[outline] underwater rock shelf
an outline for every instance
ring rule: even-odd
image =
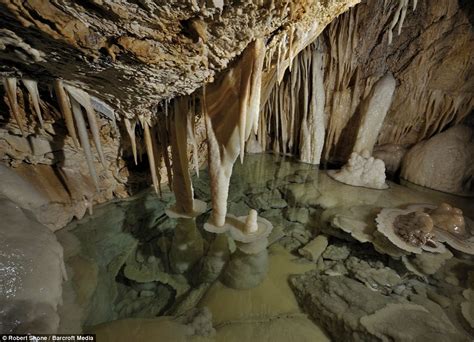
[[[378,232],[375,219],[382,208],[403,207],[410,204],[449,201],[469,213],[474,212],[473,203],[463,198],[432,191],[428,193],[410,189],[393,183],[384,191],[345,185],[332,179],[324,172],[310,165],[267,154],[247,155],[243,165],[236,164],[230,183],[229,213],[246,216],[252,207],[274,226],[268,238],[269,248],[265,258],[239,248],[231,232],[220,234],[210,233],[203,229],[209,213],[202,214],[195,219],[171,218],[164,212],[173,202],[173,195],[167,190],[160,199],[152,192],[146,192],[136,197],[97,207],[93,214],[56,233],[64,248],[69,278],[70,297],[60,311],[65,316],[74,306],[82,312],[75,325],[61,323],[60,331],[66,333],[78,325],[108,340],[124,341],[131,337],[125,327],[140,329],[142,336],[152,336],[160,326],[163,332],[174,338],[211,339],[230,341],[239,340],[244,336],[250,340],[271,338],[286,329],[292,329],[292,337],[302,341],[322,341],[328,338],[366,340],[392,339],[401,341],[410,336],[428,336],[435,340],[467,340],[472,332],[469,321],[469,292],[473,285],[474,263],[468,256],[449,247],[442,253],[425,252],[414,254],[400,249]],[[196,199],[209,202],[210,196],[207,171],[201,169],[199,178],[193,177]],[[402,331],[396,327],[401,324],[407,327]]]

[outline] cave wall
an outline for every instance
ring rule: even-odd
[[[384,1],[368,0],[356,6],[333,21],[318,39],[293,61],[292,73],[288,69],[282,83],[275,85],[262,112],[268,119],[266,134],[266,148],[283,153],[290,153],[301,157],[301,133],[309,122],[315,85],[314,66],[311,62],[314,55],[322,54],[324,64],[321,71],[324,77],[326,130],[322,162],[345,162],[352,151],[362,122],[363,109],[377,81],[387,74],[392,74],[397,83],[393,98],[377,139],[377,145],[397,145],[405,149],[444,130],[461,122],[471,113],[474,106],[474,63],[472,57],[474,46],[474,36],[471,23],[473,16],[472,5],[454,0],[406,2],[400,1]],[[406,17],[400,19],[405,9]],[[398,9],[404,3],[406,7]],[[389,44],[389,35],[393,38]]]

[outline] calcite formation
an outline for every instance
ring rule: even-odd
[[[458,194],[468,194],[472,192],[472,186],[471,182],[474,172],[472,165],[472,159],[474,155],[474,143],[472,142],[473,132],[471,128],[463,125],[458,125],[417,144],[407,152],[402,162],[401,173],[401,177],[413,183],[441,191]]]
[[[386,189],[388,186],[385,181],[385,166],[383,161],[370,156],[369,150],[363,150],[361,153],[353,152],[346,165],[343,166],[341,170],[336,171],[332,170],[328,171],[328,174],[334,179],[343,183],[355,186],[359,186],[377,189]]]
[[[429,215],[423,212],[414,211],[405,215],[400,215],[395,218],[394,225],[395,233],[409,244],[418,247],[425,244],[436,245],[433,241],[434,236],[432,235],[433,225],[433,221]]]
[[[251,131],[258,127],[258,115],[260,107],[261,78],[265,51],[265,45],[262,39],[258,39],[248,47],[239,63],[227,72],[221,79],[211,86],[204,89],[204,105],[209,151],[209,167],[212,196],[212,211],[209,224],[217,229],[224,226],[227,209],[227,201],[230,177],[232,173],[233,164],[240,154],[242,160],[245,149],[245,143],[250,135]],[[232,94],[230,97],[225,94]]]
[[[452,206],[447,203],[443,203],[435,209],[429,211],[429,215],[433,222],[433,224],[440,228],[445,230],[451,234],[456,235],[460,237],[465,237],[471,233],[466,230],[466,225],[462,210],[459,209]]]

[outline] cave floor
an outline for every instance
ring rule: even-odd
[[[349,186],[336,182],[314,166],[270,154],[246,155],[244,164],[236,163],[229,190],[229,213],[238,216],[246,215],[251,207],[275,226],[269,238],[268,262],[255,259],[240,264],[242,277],[238,284],[245,284],[247,272],[249,283],[264,275],[263,282],[249,289],[233,289],[231,281],[222,281],[221,272],[225,273],[226,251],[235,251],[235,244],[230,237],[220,238],[202,228],[209,216],[209,210],[194,221],[169,219],[164,211],[175,199],[163,185],[163,197],[147,191],[125,200],[119,200],[96,207],[93,214],[71,224],[55,234],[63,246],[69,278],[64,287],[64,303],[60,310],[60,333],[77,333],[79,329],[96,333],[101,341],[141,341],[151,337],[156,340],[277,341],[323,341],[342,338],[352,340],[404,340],[401,330],[379,325],[379,320],[404,324],[403,317],[419,317],[418,326],[406,328],[410,337],[435,335],[434,340],[468,340],[474,333],[466,318],[472,317],[474,277],[474,264],[471,257],[455,251],[440,255],[424,252],[420,255],[396,255],[390,247],[359,242],[347,231],[371,224],[364,213],[384,207],[398,207],[418,203],[436,204],[447,202],[463,210],[466,216],[474,214],[474,200],[433,191],[410,185],[401,185],[390,182],[388,190],[376,190]],[[193,177],[196,198],[211,203],[207,171],[202,170],[199,178]],[[303,258],[299,251],[316,238],[323,241],[311,251],[312,257]],[[428,317],[439,324],[422,324]],[[341,224],[350,227],[342,231]]]

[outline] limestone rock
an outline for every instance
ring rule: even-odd
[[[290,277],[290,282],[295,292],[297,298],[300,304],[311,317],[322,325],[333,339],[338,340],[376,341],[360,324],[360,319],[365,316],[383,308],[386,304],[395,302],[396,301],[379,293],[371,290],[359,282],[343,276],[334,276],[318,275],[313,272],[300,276]]]
[[[0,256],[0,304],[2,308],[0,315],[0,333],[27,333],[31,331],[37,331],[43,333],[55,333],[59,325],[59,318],[57,310],[62,301],[62,281],[67,277],[63,259],[63,249],[52,232],[47,228],[31,218],[31,213],[24,211],[10,201],[2,199],[0,203],[2,218],[0,233],[2,244]]]
[[[294,290],[299,302],[314,320],[320,323],[334,340],[366,341],[404,341],[408,340],[415,341],[424,336],[429,336],[431,340],[440,341],[452,340],[457,341],[466,341],[467,337],[455,327],[451,323],[441,308],[432,302],[437,308],[427,304],[421,305],[422,301],[412,304],[396,296],[386,296],[376,291],[371,290],[359,282],[344,276],[333,276],[321,275],[314,272],[309,272],[304,275],[290,277],[290,282]]]
[[[373,290],[377,290],[383,293],[390,293],[392,289],[402,282],[402,278],[392,269],[381,264],[370,265],[367,261],[351,256],[346,260],[345,265],[352,277],[360,281]]]
[[[309,210],[306,208],[298,208],[292,207],[294,208],[288,208],[286,209],[284,214],[287,219],[292,222],[296,222],[300,223],[304,225],[304,224],[308,223],[309,219]]]
[[[349,256],[350,252],[350,250],[348,246],[344,244],[340,245],[336,245],[332,244],[327,247],[322,255],[322,257],[325,259],[338,261],[336,260],[344,260]]]
[[[403,160],[401,172],[401,177],[413,183],[426,187],[441,191],[458,194],[464,194],[472,191],[468,180],[473,177],[474,173],[471,162],[474,157],[474,144],[472,140],[473,134],[472,129],[466,126],[459,125],[435,136],[428,140],[420,142],[407,152]]]
[[[448,249],[443,253],[437,253],[423,252],[423,253],[407,257],[408,261],[417,269],[423,274],[427,275],[431,275],[437,272],[439,268],[443,266],[446,261],[453,257],[453,255]]]
[[[323,253],[328,245],[328,241],[327,237],[323,235],[318,235],[315,239],[311,241],[305,246],[298,251],[300,255],[311,261],[316,262]]]
[[[384,308],[370,315],[361,318],[361,324],[366,328],[369,333],[382,340],[403,341],[415,341],[426,338],[432,341],[466,341],[465,337],[457,331],[455,327],[448,321],[438,318],[422,306],[411,304],[389,304]]]

